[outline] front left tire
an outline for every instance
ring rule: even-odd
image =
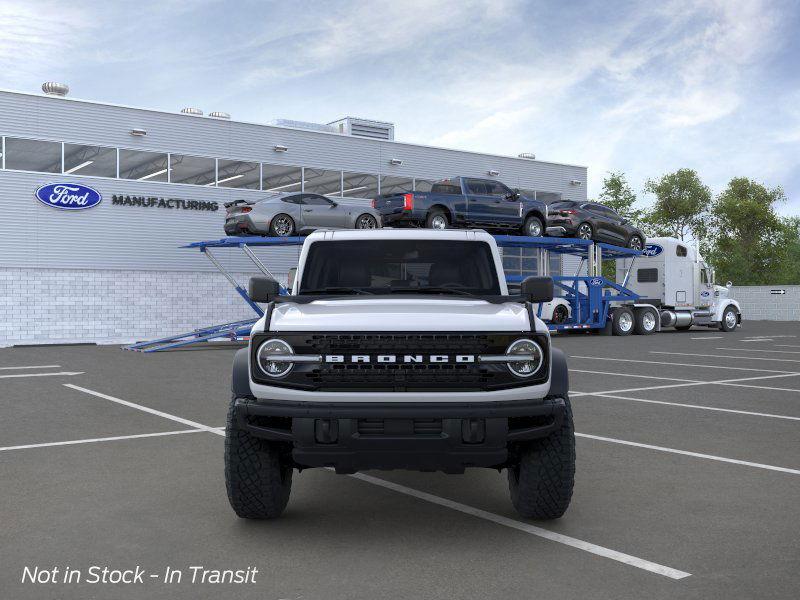
[[[736,311],[732,306],[728,306],[723,313],[722,319],[720,323],[719,329],[724,332],[729,332],[733,331],[737,328],[738,324],[738,316]]]
[[[285,462],[279,445],[256,437],[241,428],[235,415],[235,397],[231,400],[227,418],[224,456],[226,489],[230,504],[237,516],[248,519],[271,519],[280,516],[288,503],[292,481],[292,467]]]

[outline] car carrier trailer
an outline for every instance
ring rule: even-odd
[[[622,336],[633,334],[649,335],[669,326],[683,331],[694,325],[717,327],[729,332],[742,322],[738,303],[728,297],[728,288],[713,285],[713,272],[692,248],[673,238],[654,238],[642,251],[581,239],[498,235],[494,238],[500,248],[531,250],[536,256],[540,275],[548,275],[549,253],[580,257],[580,264],[573,275],[552,275],[555,287],[561,295],[550,305],[567,307],[568,315],[564,322],[547,321],[542,303],[537,307],[538,316],[545,319],[551,332],[570,332],[591,331]],[[263,311],[231,273],[215,257],[214,250],[220,248],[239,248],[262,274],[275,278],[262,260],[253,252],[253,248],[301,246],[306,237],[277,237],[239,236],[191,243],[183,247],[201,251],[225,277],[254,312],[253,319],[215,325],[126,346],[130,350],[149,352],[171,349],[207,341],[246,339],[253,324],[263,315]],[[612,281],[603,275],[603,260],[616,260],[616,279]],[[507,283],[518,285],[525,277],[520,275],[506,275]],[[666,294],[675,292],[674,301]]]

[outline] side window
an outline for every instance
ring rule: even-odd
[[[289,196],[282,198],[282,202],[293,204],[301,204],[301,196],[299,195],[295,195],[293,196]]]
[[[686,247],[679,244],[676,248],[676,255],[679,257],[685,257],[688,255],[688,251]]]
[[[489,192],[485,183],[481,180],[467,179],[466,184],[468,189],[468,193],[478,195],[487,195]]]
[[[303,204],[308,205],[324,206],[328,206],[332,204],[332,202],[326,198],[322,196],[313,194],[303,194]]]
[[[461,189],[458,181],[444,180],[433,184],[430,189],[431,193],[440,194],[461,195]],[[416,191],[426,191],[424,190],[420,190],[418,186]],[[419,180],[417,180],[418,184]]]
[[[658,281],[658,268],[646,268],[644,269],[637,269],[637,282],[642,283],[653,283]]]
[[[488,181],[483,184],[486,186],[488,194],[493,196],[504,197],[511,193],[510,189],[500,182],[492,182]]]
[[[709,284],[711,282],[710,281],[707,268],[703,268],[700,273],[701,277],[701,283],[705,284]]]

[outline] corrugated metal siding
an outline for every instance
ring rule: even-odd
[[[456,175],[486,177],[489,169],[500,171],[497,178],[510,186],[559,193],[569,199],[586,200],[586,168],[301,130],[114,106],[72,100],[0,91],[0,135],[130,148],[378,174],[433,179]],[[10,267],[59,267],[105,269],[205,270],[212,267],[200,253],[176,248],[188,242],[223,237],[224,208],[215,213],[111,205],[112,194],[169,197],[222,202],[263,194],[257,191],[7,171],[0,171],[0,199],[3,264]],[[61,181],[76,181],[101,191],[105,201],[91,210],[70,212],[48,208],[35,200],[32,193],[39,185]],[[274,249],[268,262],[283,271],[296,261],[295,253]],[[236,270],[251,271],[250,263],[230,255],[225,264]],[[147,137],[132,137],[129,131],[134,128],[146,129]],[[279,144],[290,148],[279,154],[272,149]],[[401,158],[403,165],[389,166],[391,158]],[[581,187],[569,184],[572,179],[582,181]]]

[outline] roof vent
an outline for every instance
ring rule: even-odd
[[[204,112],[200,109],[192,107],[188,107],[181,109],[180,113],[197,116],[202,116]]]
[[[65,97],[69,92],[69,85],[55,82],[46,82],[42,84],[42,89],[45,94],[55,96]]]
[[[362,137],[374,139],[394,141],[394,123],[376,121],[352,117],[345,117],[345,118],[329,123],[336,128],[337,132],[357,137]]]
[[[532,160],[536,160],[535,154],[527,152],[523,152],[523,153],[518,154],[518,157],[522,159]]]
[[[220,119],[230,119],[231,117],[229,113],[225,112],[217,111],[216,111],[209,113],[209,117]]]

